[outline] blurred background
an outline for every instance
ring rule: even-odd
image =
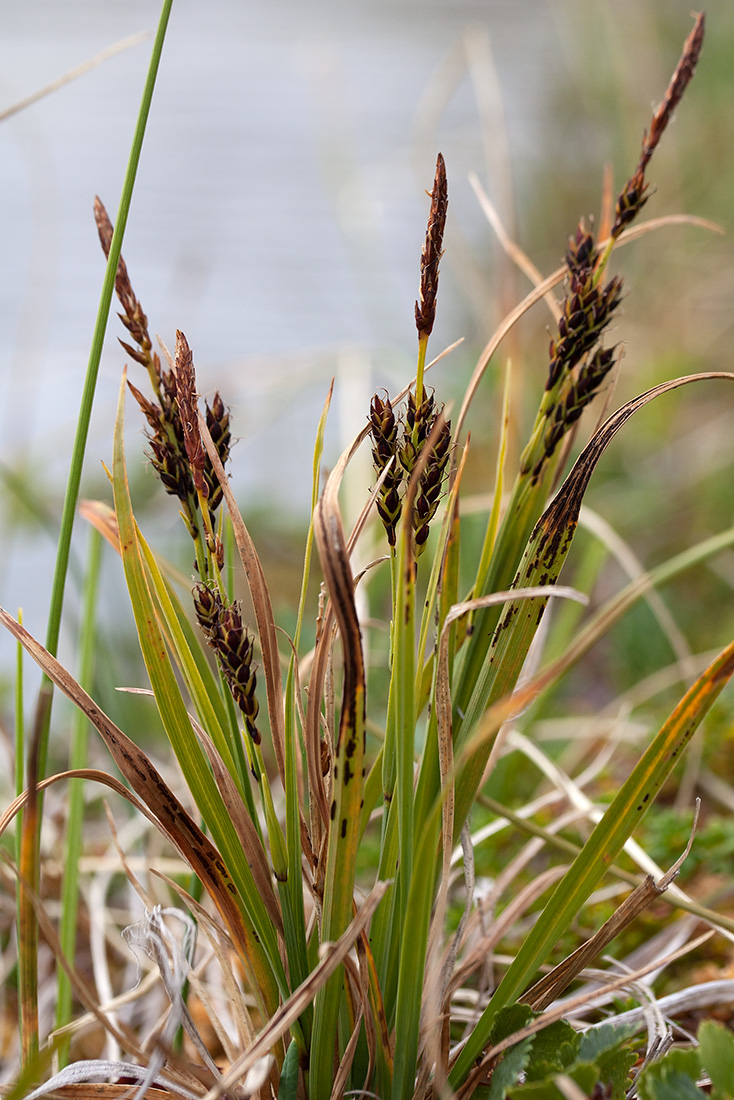
[[[285,2],[175,0],[124,246],[133,285],[155,331],[171,346],[179,326],[193,347],[201,393],[221,391],[233,414],[233,484],[279,599],[287,605],[298,585],[310,494],[311,454],[318,417],[332,376],[337,382],[325,445],[328,466],[365,422],[371,395],[379,386],[396,393],[413,377],[416,351],[413,306],[436,152],[443,151],[449,176],[449,218],[432,355],[461,338],[463,342],[431,375],[441,400],[459,400],[481,349],[500,319],[530,288],[504,255],[467,179],[475,172],[509,232],[545,275],[558,266],[579,217],[598,217],[604,165],[610,166],[617,191],[636,165],[642,132],[669,79],[693,22],[685,0],[552,0]],[[76,417],[104,269],[91,210],[96,192],[114,219],[150,52],[151,37],[136,42],[0,125],[0,325],[0,602],[43,639],[60,514]],[[665,398],[644,412],[605,455],[588,498],[649,565],[732,522],[733,397],[722,383],[709,383]],[[730,369],[734,288],[731,238],[688,225],[658,231],[614,255],[625,277],[627,297],[611,338],[626,345],[615,404],[664,378],[705,369]],[[707,35],[699,70],[648,172],[657,189],[642,217],[685,212],[714,220],[730,232],[734,204],[733,71],[734,13],[730,0],[714,0],[707,10]],[[114,44],[156,27],[159,5],[151,0],[34,0],[4,7],[0,51],[0,111]],[[473,447],[466,483],[479,497],[492,491],[500,378],[509,354],[516,374],[513,446],[520,446],[546,377],[549,315],[540,304],[500,350],[469,416]],[[164,497],[146,464],[140,412],[128,402],[128,460],[139,518],[155,543],[189,573],[191,556],[172,497]],[[725,643],[731,637],[734,555],[722,555],[675,596],[694,650]],[[109,462],[116,400],[125,355],[116,342],[122,328],[110,319],[87,454],[83,496],[111,498],[100,462]],[[118,683],[135,681],[135,641],[119,628],[126,608],[119,562],[106,555],[101,645],[115,651]],[[87,532],[78,523],[61,654],[72,654]],[[0,713],[5,731],[12,725],[13,645],[0,637]],[[345,510],[354,516],[373,477],[366,448],[345,485]],[[625,619],[630,666],[654,660],[648,642],[635,649],[633,617]]]

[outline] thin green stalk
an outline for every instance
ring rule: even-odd
[[[412,499],[408,493],[401,522],[398,561],[398,586],[394,635],[394,652],[392,676],[395,692],[396,793],[399,845],[399,864],[397,877],[398,897],[398,927],[402,927],[406,910],[413,863],[413,792],[415,737],[415,560],[413,556]]]
[[[61,904],[60,939],[62,950],[67,959],[73,959],[76,945],[79,869],[79,858],[82,850],[83,802],[84,790],[83,780],[75,780],[70,786]],[[87,690],[91,690],[97,640],[96,611],[99,578],[102,555],[102,538],[93,527],[90,534],[89,553],[84,586],[80,646],[80,667],[79,682]],[[69,762],[70,769],[86,768],[90,725],[83,712],[77,708],[75,713]],[[58,976],[55,1027],[60,1028],[71,1019],[72,996],[71,984],[64,970],[59,967]],[[58,1049],[59,1064],[62,1068],[68,1062],[70,1038],[66,1036],[60,1041]]]
[[[318,502],[325,428],[332,395],[330,391],[326,399],[317,430],[312,468],[311,518],[306,539],[301,585],[293,644],[285,686],[285,789],[286,823],[287,877],[285,884],[278,883],[282,911],[291,985],[293,989],[304,981],[309,971],[304,908],[302,866],[301,809],[299,802],[298,771],[298,738],[296,696],[297,688],[296,664],[302,628],[306,610],[314,539],[313,516]],[[313,1014],[310,1004],[300,1020],[307,1048],[310,1042]]]
[[[395,649],[397,609],[398,601],[397,557],[394,547],[390,555],[391,583],[391,605],[392,613],[390,625],[389,666],[391,672],[388,695],[382,764],[382,787],[385,806],[382,825],[382,844],[384,845],[387,812],[386,809],[393,796],[396,775],[395,740],[394,680],[392,673],[395,660]]]
[[[572,865],[556,888],[497,988],[457,1059],[448,1079],[454,1090],[464,1081],[488,1039],[492,1021],[499,1009],[516,1000],[621,851],[625,843],[646,813],[703,719],[734,672],[734,643],[730,643],[698,678],[677,705],[616,795]]]
[[[57,652],[72,534],[93,402],[106,327],[111,305],[116,275],[149,113],[172,4],[172,0],[163,0],[161,12],[127,166],[98,309],[81,400],[62,517],[50,604],[46,648],[54,656]],[[38,706],[45,713],[39,748],[39,779],[45,778],[53,689],[51,681],[44,677],[40,694],[48,700],[48,706]]]
[[[23,647],[18,642],[16,654],[15,705],[15,790],[16,796],[20,795],[24,788],[23,762],[25,758],[24,718],[24,693],[23,688],[24,680]],[[16,864],[20,864],[20,842],[22,815],[22,811],[17,815],[15,840],[16,854]],[[18,609],[18,622],[23,625],[23,615],[22,608]]]
[[[505,374],[501,427],[495,473],[495,489],[479,564],[475,581],[474,594],[478,596],[486,592],[486,584],[498,531],[500,519],[509,428],[511,388],[511,364],[508,359]]]
[[[423,378],[424,374],[429,333],[421,333],[419,337],[419,346],[416,373],[415,395],[416,411],[420,408],[424,395]],[[418,416],[414,425],[412,441],[415,447],[418,448],[418,441],[419,423]]]

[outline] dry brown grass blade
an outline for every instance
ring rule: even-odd
[[[309,685],[308,701],[304,729],[310,792],[318,811],[318,817],[328,830],[329,810],[322,774],[320,726],[321,700],[333,645],[334,604],[329,600],[326,605],[314,648]],[[347,543],[347,551],[351,552],[375,502],[390,467],[386,467],[382,472],[356,521]],[[344,451],[330,474],[329,480],[336,494],[348,464],[358,447],[369,431],[369,423]],[[312,814],[313,844],[317,845],[320,839],[315,832],[316,815]]]
[[[575,528],[584,494],[591,476],[601,455],[621,427],[640,409],[657,397],[692,382],[717,379],[734,381],[734,373],[711,371],[677,378],[656,386],[628,402],[609,417],[588,443],[564,482],[562,487],[539,521],[538,528],[545,527],[546,536],[538,551],[549,561],[549,556],[557,554],[560,544],[569,538],[571,525]]]
[[[528,279],[536,287],[543,283],[544,279],[542,274],[532,261],[516,242],[511,239],[504,226],[495,207],[475,173],[470,171],[469,181],[483,212],[507,256]],[[543,297],[553,318],[557,323],[561,313],[559,304],[550,290]]]
[[[42,88],[18,101],[0,112],[0,123],[36,103],[99,65],[117,54],[148,40],[151,36],[151,31],[142,31],[127,37],[107,47],[84,62],[68,71]]]
[[[390,884],[381,882],[376,884],[345,931],[333,945],[321,945],[325,955],[317,966],[286,1002],[279,1007],[261,1032],[254,1044],[229,1069],[218,1084],[206,1095],[205,1100],[216,1100],[228,1089],[237,1083],[241,1077],[245,1073],[278,1042],[314,999],[318,991],[344,961],[358,936],[366,926]]]
[[[57,782],[75,778],[98,783],[108,787],[117,794],[126,799],[135,809],[149,820],[161,833],[166,839],[170,839],[161,823],[144,802],[139,799],[132,791],[113,776],[96,769],[72,769],[49,776],[37,786],[40,793]],[[15,815],[26,804],[29,792],[25,790],[11,802],[0,817],[0,838]]]
[[[480,968],[485,965],[489,952],[495,947],[527,910],[551,886],[561,878],[568,868],[564,864],[548,868],[515,894],[503,911],[492,923],[490,929],[472,949],[455,970],[447,989],[448,998]]]
[[[72,1100],[129,1100],[133,1093],[135,1085],[129,1082],[124,1084],[94,1083],[76,1083],[72,1085],[64,1085],[54,1088],[52,1096]],[[150,1086],[146,1091],[146,1097],[150,1100],[181,1100],[182,1093],[154,1086]]]
[[[276,627],[269,590],[258,554],[237,505],[226,474],[204,419],[199,412],[199,425],[202,439],[221,487],[230,515],[236,543],[248,582],[257,624],[262,655],[271,732],[278,773],[285,789],[285,723],[281,669]]]
[[[662,966],[666,966],[694,950],[710,939],[715,933],[709,931],[689,942],[682,947],[634,971],[600,985],[597,990],[566,1001],[560,1006],[543,1014],[519,1031],[509,1036],[486,1051],[481,1061],[467,1079],[458,1094],[460,1100],[470,1100],[478,1082],[497,1056],[524,1039],[542,1030],[550,1024],[571,1014],[580,1007],[594,1001],[598,998],[625,988]]]
[[[534,1011],[541,1011],[551,1004],[586,966],[654,901],[664,894],[677,876],[692,847],[700,810],[700,800],[697,799],[691,836],[683,853],[670,869],[656,882],[651,874],[647,876],[614,912],[598,931],[550,972],[537,982],[522,996],[521,1000],[531,1006]]]
[[[119,533],[115,511],[103,501],[84,499],[79,502],[78,509],[79,515],[95,529],[104,538],[117,554],[121,556]]]
[[[29,903],[33,908],[38,927],[56,960],[67,976],[75,996],[88,1013],[96,1019],[103,1031],[109,1033],[119,1045],[135,1056],[144,1060],[145,1055],[135,1036],[124,1024],[117,1021],[113,1023],[100,1009],[94,991],[86,980],[63,954],[61,944],[52,921],[48,916],[41,901],[28,885],[24,883]],[[0,852],[0,858],[8,860],[5,853]]]
[[[161,828],[201,880],[221,915],[244,962],[248,960],[251,936],[236,900],[237,892],[218,851],[189,815],[148,758],[106,715],[61,664],[8,613],[0,607],[0,621],[21,644],[51,680],[85,715],[103,739],[122,774],[157,819]]]

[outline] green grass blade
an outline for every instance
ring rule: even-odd
[[[633,414],[657,397],[688,383],[714,378],[734,381],[734,375],[723,372],[709,372],[701,375],[686,376],[664,383],[631,400],[610,416],[595,434],[582,453],[560,489],[534,528],[512,586],[527,588],[555,583],[572,543],[584,494],[599,458],[619,430]],[[464,709],[460,729],[454,736],[457,751],[467,742],[485,710],[513,690],[547,602],[546,598],[532,603],[509,603],[502,612],[486,659],[477,673]],[[458,831],[467,816],[478,790],[491,747],[486,741],[472,757],[457,786],[456,824]],[[473,667],[468,660],[463,669],[462,684],[468,691],[467,669]]]
[[[50,603],[46,648],[53,656],[57,652],[72,534],[93,402],[107,322],[109,315],[117,269],[153,94],[173,0],[163,0],[161,11],[124,180],[100,298],[83,390],[64,503]],[[45,775],[50,717],[50,705],[44,709],[45,717],[39,752],[39,779]],[[53,690],[50,681],[44,680],[42,691],[51,699]]]
[[[579,911],[646,813],[660,789],[682,755],[700,723],[734,672],[734,643],[731,643],[695,682],[674,710],[617,794],[569,870],[559,884],[504,977],[462,1051],[450,1076],[452,1087],[457,1088],[468,1073],[487,1040],[494,1015],[502,1007],[515,1001]]]
[[[337,488],[332,475],[315,512],[315,533],[323,570],[341,636],[344,664],[342,702],[335,761],[332,768],[332,792],[322,924],[322,942],[338,940],[352,918],[356,858],[359,841],[364,782],[365,722],[365,679],[361,637],[354,597],[352,575],[336,497]],[[316,997],[311,1048],[310,1091],[314,1097],[330,1097],[333,1080],[333,1056],[340,1008],[343,978],[341,966]]]
[[[299,803],[298,770],[299,735],[297,725],[297,686],[296,665],[301,632],[305,614],[313,548],[314,531],[313,518],[318,501],[325,430],[333,389],[332,383],[319,419],[314,449],[312,477],[311,518],[307,534],[300,592],[292,652],[290,658],[285,688],[285,790],[286,824],[287,879],[285,884],[279,884],[291,984],[295,987],[305,980],[309,970],[306,936],[302,870],[301,807]],[[309,1044],[312,1022],[312,1013],[310,1005],[302,1020],[305,1040]]]
[[[76,947],[79,862],[82,849],[82,834],[84,803],[84,783],[80,780],[71,784],[69,793],[59,936],[65,958],[73,959]],[[93,528],[90,533],[89,552],[83,598],[79,683],[91,690],[97,635],[95,618],[102,551],[102,538]],[[90,725],[85,715],[78,708],[75,712],[69,764],[70,769],[82,769],[86,767]],[[68,1023],[71,1017],[72,993],[70,980],[61,967],[58,974],[55,1025],[57,1029]],[[60,1039],[58,1049],[59,1066],[63,1067],[68,1060],[70,1039],[65,1036]]]
[[[211,737],[218,752],[231,775],[238,777],[240,786],[243,782],[237,766],[233,748],[226,736],[220,720],[220,714],[215,707],[198,665],[194,657],[169,591],[153,553],[138,529],[136,535],[143,559],[148,586],[158,605],[167,631],[169,643],[173,650],[187,688],[201,722]]]
[[[500,521],[507,447],[510,422],[510,405],[512,372],[509,360],[505,372],[502,412],[495,476],[495,487],[482,550],[475,580],[473,595],[478,596],[487,592],[487,580]]]
[[[189,788],[238,888],[259,940],[255,965],[264,984],[263,997],[273,1008],[277,1000],[272,978],[286,997],[288,988],[273,927],[258,891],[229,814],[214,780],[204,753],[193,731],[158,621],[154,602],[148,586],[127,484],[123,445],[125,382],[123,377],[115,431],[113,473],[113,486],[124,568],[141,649],[163,725]]]
[[[406,921],[400,941],[395,1016],[395,1045],[392,1100],[410,1100],[414,1092],[425,964],[430,918],[433,903],[436,866],[439,859],[439,803],[419,836],[415,858],[415,864],[406,907]]]

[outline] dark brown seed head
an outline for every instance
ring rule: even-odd
[[[147,319],[133,291],[124,259],[120,257],[116,274],[115,287],[118,298],[123,309],[122,321],[145,356],[149,353],[151,346]],[[99,197],[95,197],[94,212],[100,240],[105,256],[108,258],[113,235],[113,227],[106,210]],[[147,359],[143,365],[148,366]]]
[[[553,389],[565,373],[571,371],[596,344],[610,321],[622,298],[622,279],[617,275],[601,288],[595,281],[591,269],[584,275],[575,274],[571,276],[569,289],[563,307],[563,312],[559,320],[557,338],[551,341],[549,351],[550,362],[546,390]]]
[[[208,640],[213,638],[217,630],[224,606],[218,591],[200,582],[195,585],[192,593],[195,611],[198,621]]]
[[[451,448],[451,428],[450,421],[445,421],[421,476],[414,506],[413,524],[415,533],[416,558],[422,553],[429,534],[429,525],[435,514],[440,501],[441,493],[447,470],[447,466]]]
[[[419,338],[430,336],[434,324],[439,274],[439,267],[442,251],[448,201],[447,181],[444,158],[439,152],[437,159],[435,177],[432,192],[426,235],[421,257],[421,272],[419,298],[415,305],[415,319]]]
[[[705,13],[698,13],[694,27],[685,42],[681,57],[662,101],[654,113],[649,130],[643,137],[641,157],[638,169],[644,172],[648,163],[687,87],[694,74],[700,55],[703,43],[705,24]]]
[[[617,238],[624,228],[631,223],[650,197],[651,191],[645,180],[645,173],[650,160],[660,140],[694,73],[702,48],[705,24],[704,14],[699,12],[693,29],[686,40],[681,57],[661,103],[653,114],[649,130],[644,132],[639,162],[633,174],[622,189],[617,199],[615,210],[615,219],[611,232],[613,238]]]
[[[184,334],[179,330],[176,335],[175,361],[176,365],[175,377],[177,405],[183,436],[184,449],[188,458],[193,483],[198,493],[204,498],[208,497],[209,488],[204,475],[205,453],[198,422],[197,402],[198,398],[195,387],[195,376],[192,353]]]
[[[418,457],[429,435],[436,416],[434,391],[424,388],[420,404],[416,406],[416,399],[413,393],[409,392],[405,418],[405,426],[403,434],[402,446],[399,452],[400,461],[408,476],[412,472]]]
[[[396,531],[402,507],[402,497],[400,491],[404,473],[398,459],[398,432],[399,424],[395,416],[387,392],[383,401],[377,393],[372,399],[370,411],[370,434],[372,442],[372,458],[378,476],[388,469],[377,499],[377,510],[385,528],[389,544],[392,548],[396,543]]]
[[[226,606],[217,591],[202,583],[197,583],[193,590],[195,612],[209,644],[216,652],[221,668],[234,700],[243,714],[248,731],[254,742],[259,744],[261,739],[255,723],[259,710],[259,705],[255,694],[256,686],[256,675],[253,665],[253,641],[243,624],[239,601]]]
[[[214,396],[211,406],[206,402],[206,423],[215,446],[220,460],[225,468],[229,459],[231,446],[230,418],[228,410],[217,391]],[[219,506],[223,497],[223,491],[215,474],[208,453],[205,453],[204,476],[207,482],[209,494],[209,509],[214,512]]]
[[[596,252],[593,235],[586,227],[584,220],[579,223],[575,236],[569,239],[565,260],[570,274],[579,276],[588,271],[592,268],[596,257]]]

